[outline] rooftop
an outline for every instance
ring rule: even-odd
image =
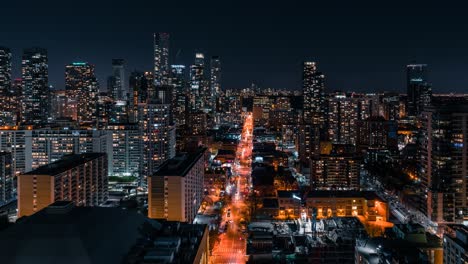
[[[56,175],[88,162],[90,161],[106,155],[105,153],[85,153],[81,154],[77,154],[65,155],[61,159],[47,165],[42,166],[32,171],[22,174],[25,175]]]
[[[179,153],[173,158],[164,162],[161,166],[158,171],[155,172],[153,176],[180,176],[184,177],[190,170],[199,159],[205,154],[206,148],[199,148],[198,150],[192,153]]]
[[[140,235],[139,229],[142,224],[149,221],[157,222],[149,219],[140,214],[135,213],[116,208],[90,207],[75,207],[71,202],[57,202],[31,216],[19,219],[16,224],[0,232],[0,255],[3,263],[33,263],[38,261],[42,263],[121,263],[124,257],[135,243]]]
[[[317,197],[322,198],[330,197],[331,198],[347,198],[360,197],[364,198],[368,200],[378,200],[383,201],[383,199],[378,196],[375,192],[371,191],[334,191],[320,190],[318,191],[310,191],[307,196],[309,198]]]

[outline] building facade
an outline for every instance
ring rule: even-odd
[[[23,96],[22,103],[22,123],[29,125],[42,125],[46,123],[49,116],[50,100],[48,81],[48,63],[47,50],[40,48],[31,48],[24,50],[22,58],[22,92]]]
[[[418,116],[425,108],[431,104],[432,91],[431,86],[427,81],[427,64],[409,64],[406,69],[407,73],[407,103],[406,107],[407,115],[412,116]]]
[[[443,264],[463,264],[468,263],[468,227],[464,225],[447,225],[444,233],[443,240],[443,251],[444,257]]]
[[[13,197],[14,181],[14,177],[12,163],[12,158],[11,153],[7,152],[0,152],[0,204],[10,201]]]
[[[65,86],[67,98],[69,100],[77,101],[76,112],[76,120],[80,122],[96,122],[96,111],[99,88],[97,80],[94,71],[94,65],[84,62],[74,62],[66,66],[65,71]]]
[[[334,190],[358,190],[360,185],[361,158],[355,154],[351,153],[332,153],[330,154],[322,154],[311,159],[310,172],[310,183],[313,189]]]
[[[107,145],[108,150],[107,150],[109,161],[109,175],[114,176],[140,176],[142,172],[143,160],[143,150],[142,133],[137,124],[112,124],[107,127],[109,133]]]
[[[212,100],[209,100],[210,106],[211,111],[214,112],[216,111],[218,101],[221,91],[221,60],[219,56],[212,56],[211,58],[210,65],[211,69],[210,70],[210,99]]]
[[[154,85],[163,85],[168,83],[169,73],[170,73],[169,62],[169,45],[170,35],[167,33],[158,32],[160,33],[154,33]]]
[[[0,47],[0,100],[3,102],[0,105],[0,125],[16,125],[16,115],[15,115],[10,101],[11,95],[11,61],[12,55],[10,49],[5,47]]]
[[[125,75],[125,61],[122,59],[112,59],[112,74],[108,80],[108,93],[110,97],[116,101],[123,101],[127,100],[128,96],[128,92],[126,80]]]
[[[171,65],[171,84],[174,88],[174,99],[173,97],[174,103],[173,114],[176,127],[181,127],[187,124],[188,106],[188,96],[186,76],[186,67],[183,65]]]
[[[201,111],[205,108],[206,104],[207,94],[207,90],[209,90],[209,86],[207,85],[207,81],[205,77],[205,59],[203,53],[195,53],[195,63],[190,66],[190,86],[189,99],[190,111],[196,112],[197,111]]]
[[[165,161],[175,156],[175,128],[170,118],[171,112],[171,105],[154,102],[142,104],[139,105],[139,127],[142,132],[143,150],[143,174],[148,176],[153,174]]]
[[[18,217],[31,215],[40,210],[57,201],[72,201],[78,206],[98,206],[107,200],[108,192],[108,186],[107,158],[105,153],[88,153],[80,154],[68,155],[57,161],[38,168],[32,171],[18,176]]]
[[[468,218],[467,203],[468,192],[466,175],[468,175],[468,108],[466,103],[446,102],[427,108],[421,115],[420,122],[421,128],[418,143],[418,176],[421,180],[423,190],[422,195],[422,211],[433,221],[439,223],[449,223],[460,222]]]
[[[165,162],[156,173],[148,178],[148,217],[158,219],[165,219],[169,221],[180,221],[192,223],[197,213],[203,199],[203,185],[204,177],[205,155],[206,148],[202,148],[192,153],[180,153],[173,158]]]

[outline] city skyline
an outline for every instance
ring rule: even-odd
[[[300,69],[303,61],[316,61],[327,78],[326,91],[341,90],[348,91],[405,91],[405,65],[412,62],[428,64],[429,72],[428,79],[436,93],[465,91],[468,78],[464,75],[466,52],[463,48],[468,40],[458,37],[467,30],[459,9],[455,6],[440,8],[429,3],[422,5],[415,3],[405,5],[405,9],[383,8],[364,2],[351,5],[346,3],[338,11],[328,4],[322,3],[292,4],[284,7],[274,4],[266,5],[259,3],[248,5],[241,3],[226,3],[222,5],[210,1],[198,4],[188,3],[179,9],[171,3],[150,3],[139,5],[120,3],[107,11],[107,1],[102,1],[85,10],[86,3],[73,9],[60,4],[38,8],[34,2],[29,10],[41,10],[41,12],[22,11],[16,3],[6,4],[6,26],[2,31],[1,45],[11,48],[13,55],[13,77],[19,77],[19,65],[22,49],[34,46],[47,48],[49,57],[49,82],[56,89],[64,89],[64,67],[74,61],[86,61],[96,66],[96,73],[102,89],[106,87],[105,82],[112,70],[111,63],[112,58],[123,58],[128,62],[126,70],[150,71],[153,67],[153,32],[166,32],[171,35],[170,48],[170,64],[191,65],[195,52],[204,52],[207,58],[216,55],[223,59],[223,88],[246,88],[253,82],[264,88],[299,90],[301,85]],[[29,29],[23,26],[37,23],[38,27]],[[160,16],[151,15],[157,9]],[[443,30],[448,24],[451,30]],[[276,19],[282,15],[286,19]],[[444,19],[437,21],[436,16]],[[7,19],[14,15],[15,19]]]
[[[0,28],[0,263],[142,263],[251,264],[274,263],[344,263],[367,264],[385,263],[468,264],[468,81],[466,59],[468,55],[468,26],[462,6],[411,2],[377,3],[365,0],[343,3],[292,1],[278,3],[259,0],[247,4],[242,1],[130,1],[23,1],[2,4],[2,17],[6,22]]]

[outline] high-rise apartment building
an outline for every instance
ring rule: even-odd
[[[357,127],[360,113],[359,108],[359,103],[355,98],[349,97],[344,94],[337,94],[328,99],[328,116],[327,120],[328,136],[328,140],[333,143],[346,144],[356,144],[357,140]]]
[[[138,176],[142,175],[143,161],[143,151],[144,145],[142,133],[137,123],[124,123],[122,124],[111,124],[99,130],[69,129],[8,130],[0,130],[0,151],[6,151],[11,152],[12,160],[12,170],[16,176],[20,173],[28,172],[41,166],[60,160],[64,155],[73,154],[91,153],[96,152],[103,153],[107,153],[108,161],[108,171],[110,176]]]
[[[197,213],[203,199],[203,186],[205,155],[206,148],[202,148],[192,153],[181,153],[165,162],[158,171],[148,178],[148,217],[158,219],[163,219],[171,221],[180,221],[192,223]]]
[[[28,172],[41,166],[51,163],[60,159],[65,155],[75,153],[75,154],[97,152],[106,152],[107,136],[107,132],[102,130],[84,130],[62,129],[39,129],[35,130],[0,130],[0,151],[6,151],[12,153],[13,163],[12,163],[14,174]]]
[[[467,183],[468,167],[468,106],[466,102],[449,102],[434,103],[434,106],[428,107],[421,115],[420,121],[421,125],[419,141],[419,167],[418,175],[421,181],[423,188],[421,210],[433,221],[439,223],[447,223],[460,222],[467,219],[468,215],[468,187]]]
[[[22,58],[22,91],[23,95],[22,106],[22,123],[30,125],[41,125],[46,123],[49,116],[50,98],[48,82],[48,65],[47,50],[40,48],[30,48],[24,50]]]
[[[57,161],[38,168],[30,172],[22,174],[18,176],[18,217],[31,215],[40,210],[57,201],[72,201],[78,206],[98,206],[107,200],[108,192],[108,185],[107,158],[105,153],[89,153],[85,154],[78,154],[68,155]]]
[[[139,126],[142,132],[143,148],[143,175],[150,175],[156,171],[161,164],[175,155],[175,127],[170,117],[171,115],[171,104],[154,101],[139,105]]]
[[[112,124],[107,127],[109,134],[107,138],[108,141],[106,145],[108,149],[107,151],[109,162],[109,175],[114,176],[140,176],[142,171],[143,159],[143,150],[142,133],[137,124],[129,123],[125,124]]]
[[[358,131],[357,142],[358,145],[363,148],[384,149],[392,150],[396,151],[398,147],[397,130],[397,123],[393,120],[387,120],[381,116],[374,116],[358,122],[358,126],[357,131]]]
[[[94,65],[84,62],[74,62],[66,66],[65,71],[65,86],[68,98],[77,102],[77,121],[82,122],[90,122],[96,120],[96,111],[99,88],[97,80],[94,71]]]
[[[65,155],[98,152],[106,152],[107,135],[106,131],[98,130],[79,130],[57,129],[40,129],[36,130],[32,130],[31,137],[26,139],[26,148],[29,152],[29,145],[30,143],[31,163],[31,169],[35,169],[61,159]],[[25,155],[29,155],[28,151]]]
[[[431,85],[427,81],[427,64],[409,64],[406,69],[407,73],[407,102],[406,111],[409,116],[417,116],[427,107],[431,104],[432,92]]]
[[[167,33],[163,33],[154,33],[154,85],[163,85],[168,83],[169,73],[170,73],[169,62],[169,43],[170,35]]]
[[[31,170],[31,163],[32,159],[31,150],[31,140],[32,130],[0,130],[0,151],[3,151],[11,153],[12,159],[12,170],[15,175]]]
[[[312,188],[322,190],[355,190],[359,189],[360,183],[359,183],[361,160],[355,153],[345,153],[332,152],[330,153],[324,154],[311,158],[311,163],[310,168],[311,174],[310,183]]]

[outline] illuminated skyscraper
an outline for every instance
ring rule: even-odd
[[[47,123],[47,119],[49,116],[49,111],[50,101],[48,81],[48,65],[47,50],[40,48],[30,48],[24,50],[22,58],[22,84],[23,88],[22,90],[23,94],[22,109],[22,121],[24,124],[39,125]]]
[[[210,82],[210,86],[211,98],[210,102],[212,111],[216,111],[217,102],[220,95],[221,89],[221,64],[220,57],[218,56],[212,56],[210,65],[211,67],[210,78],[211,76]]]
[[[205,102],[207,89],[207,85],[205,77],[205,72],[204,53],[196,53],[195,57],[195,61],[194,65],[191,65],[190,70],[190,90],[189,94],[190,110],[193,111],[198,111],[202,110],[205,106]]]
[[[323,124],[324,120],[324,105],[325,101],[324,88],[324,81],[325,75],[317,71],[316,64],[315,62],[304,62],[303,67],[303,85],[304,107],[304,123],[311,124]]]
[[[10,49],[4,47],[0,47],[0,96],[2,99],[7,97],[9,93],[11,85],[11,59],[12,55],[10,51]]]
[[[185,76],[185,65],[171,65],[171,83],[174,88],[174,102],[175,100],[173,111],[174,121],[177,126],[182,126],[186,124],[187,108],[187,84]]]
[[[299,156],[302,162],[305,166],[309,166],[309,161],[312,156],[318,155],[320,143],[320,140],[324,133],[322,133],[325,118],[324,101],[324,80],[325,76],[320,72],[317,71],[316,64],[315,62],[303,62],[303,69],[302,83],[303,87],[303,116],[299,133],[299,145],[298,143]]]
[[[427,81],[427,64],[411,64],[407,66],[407,108],[406,108],[408,116],[417,116],[427,107],[431,104],[431,100],[432,94],[431,85]]]
[[[112,59],[112,74],[108,80],[108,93],[110,97],[117,101],[123,100],[127,100],[128,92],[126,88],[125,74],[124,59]]]
[[[16,100],[13,100],[13,96],[11,93],[11,54],[10,49],[4,47],[0,47],[0,101],[2,102],[0,105],[0,125],[15,125],[16,121],[16,113],[17,107],[12,103]]]
[[[168,33],[154,33],[154,79],[155,85],[160,85],[167,84],[169,76],[170,71],[169,64],[169,37],[170,37]]]
[[[96,112],[98,92],[99,89],[97,80],[94,73],[94,65],[84,62],[75,62],[66,66],[65,73],[65,86],[68,98],[77,101],[77,120],[80,122],[88,122],[96,120]]]

